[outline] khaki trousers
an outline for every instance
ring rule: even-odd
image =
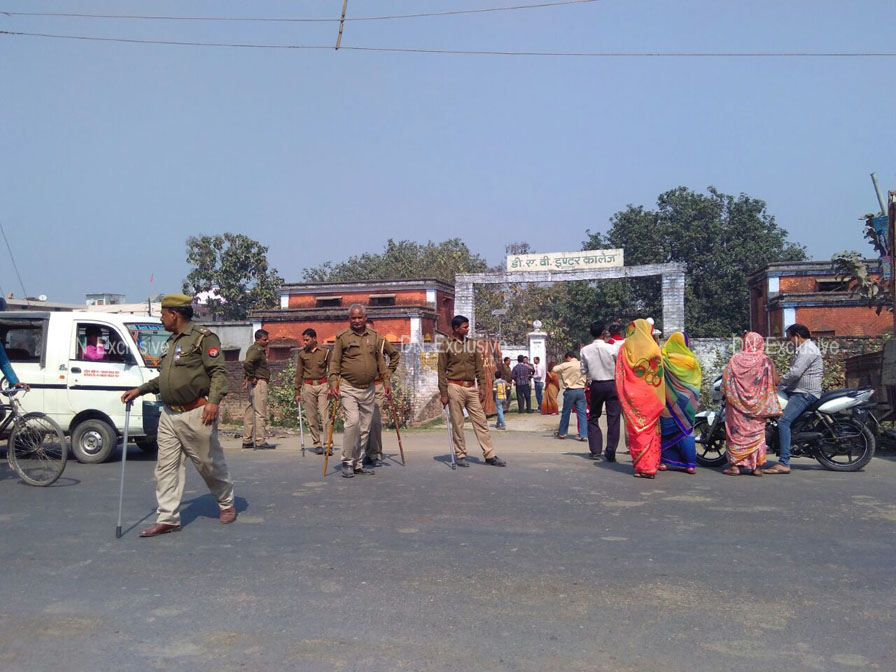
[[[368,441],[367,441],[365,454],[369,458],[373,458],[382,459],[382,431],[383,423],[382,419],[385,412],[386,407],[384,387],[382,383],[377,383],[375,387],[374,408]]]
[[[310,384],[304,383],[301,389],[302,401],[305,407],[304,411],[310,430],[313,447],[322,447],[322,436],[324,441],[329,434],[330,416],[328,409],[328,391],[329,387],[327,383],[317,384]],[[318,419],[319,415],[322,420],[322,431],[319,427]]]
[[[177,413],[164,406],[161,411],[157,435],[158,452],[155,470],[156,494],[158,505],[158,523],[169,524],[180,524],[179,508],[183,493],[186,478],[184,461],[189,457],[222,510],[228,508],[234,503],[233,486],[218,437],[217,421],[211,425],[204,425],[202,421],[203,406],[184,413]]]
[[[362,450],[366,445],[369,435],[374,412],[375,392],[375,386],[373,382],[365,389],[354,388],[346,380],[341,380],[339,391],[345,419],[341,459],[343,464],[349,464],[354,468],[359,468],[362,457]]]
[[[242,440],[244,444],[253,443],[261,446],[265,441],[266,422],[267,416],[268,380],[258,379],[254,387],[250,385],[249,391],[250,401],[244,411],[244,423]],[[253,420],[255,430],[253,438]],[[253,416],[253,403],[254,405],[254,419]]]
[[[479,399],[478,390],[474,387],[469,388],[449,383],[448,388],[448,407],[456,455],[458,459],[466,457],[463,410],[466,409],[473,426],[476,436],[485,458],[492,458],[495,452],[492,443],[487,424],[487,420]]]

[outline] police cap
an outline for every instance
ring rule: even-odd
[[[179,293],[173,293],[163,296],[161,304],[162,308],[183,308],[192,306],[192,297]]]

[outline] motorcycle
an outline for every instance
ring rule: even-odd
[[[827,469],[846,472],[860,470],[873,458],[876,445],[874,434],[867,425],[867,402],[875,391],[870,387],[830,390],[806,409],[792,424],[791,457],[812,457]],[[694,429],[698,464],[707,467],[719,467],[726,464],[725,401],[721,392],[722,375],[713,381],[709,397],[720,405],[718,409],[705,410],[697,413]],[[768,453],[779,454],[778,418],[767,418],[765,433]],[[786,407],[787,397],[779,391],[778,398],[782,410]]]

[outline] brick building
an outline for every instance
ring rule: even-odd
[[[747,277],[750,294],[750,329],[764,336],[781,336],[788,325],[795,323],[805,324],[814,335],[831,337],[850,336],[878,336],[892,331],[893,319],[886,310],[879,315],[860,298],[850,295],[830,261],[775,262]],[[864,260],[873,268],[878,260]]]
[[[315,329],[320,343],[332,343],[337,333],[348,327],[348,307],[355,302],[367,306],[368,316],[374,320],[374,328],[389,341],[395,343],[433,343],[437,332],[448,333],[453,315],[454,289],[450,284],[434,279],[394,280],[284,284],[280,290],[280,309],[253,312],[251,318],[255,328],[264,328],[270,335],[269,359],[284,359],[290,356],[290,349],[299,345],[302,332],[309,327]]]

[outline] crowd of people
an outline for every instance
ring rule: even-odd
[[[577,440],[589,443],[589,458],[615,462],[623,417],[635,477],[653,479],[658,471],[677,470],[694,475],[697,466],[694,428],[702,380],[702,370],[685,332],[673,332],[662,345],[652,319],[636,319],[629,324],[623,335],[620,324],[595,322],[589,327],[594,342],[581,348],[579,360],[573,351],[565,353],[563,363],[549,362],[543,375],[544,394],[539,407],[543,414],[558,414],[557,396],[563,390],[563,403],[555,439],[567,439],[573,409],[577,417]],[[794,324],[785,333],[797,352],[789,372],[779,379],[773,362],[764,352],[764,337],[752,331],[744,335],[741,348],[730,359],[723,372],[722,392],[728,404],[725,423],[728,466],[722,473],[739,476],[742,469],[754,475],[790,473],[790,424],[822,394],[823,360],[807,326]],[[528,380],[534,376],[534,369],[523,355],[509,377],[517,393],[520,413],[527,409]],[[766,419],[777,416],[780,448],[778,462],[766,468]],[[498,406],[510,404],[511,389],[500,369],[496,374],[495,395]],[[788,400],[783,410],[777,397],[780,388]],[[499,411],[498,428],[506,429],[503,413]],[[607,434],[604,438],[600,420],[605,414]]]

